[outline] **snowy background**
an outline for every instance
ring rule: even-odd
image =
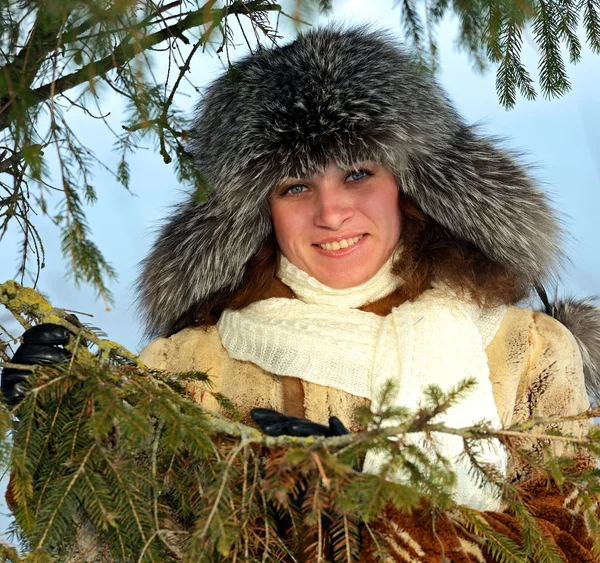
[[[483,132],[506,138],[506,145],[523,152],[525,161],[535,165],[535,174],[552,198],[570,235],[566,247],[568,258],[558,292],[583,297],[600,293],[600,59],[584,46],[581,64],[568,68],[573,90],[561,99],[549,101],[541,97],[531,103],[519,97],[515,110],[507,111],[500,106],[496,97],[494,68],[483,76],[474,71],[466,55],[457,51],[455,44],[456,23],[448,19],[440,29],[439,38],[441,67],[438,78],[467,122],[479,124]],[[137,274],[137,264],[149,250],[157,224],[168,212],[169,206],[184,197],[171,168],[152,148],[138,152],[131,160],[131,194],[122,188],[110,174],[98,167],[95,173],[98,203],[86,211],[93,238],[119,274],[118,282],[113,283],[114,305],[109,312],[89,288],[76,289],[65,276],[66,266],[60,252],[60,233],[46,220],[39,218],[36,222],[46,247],[46,268],[41,272],[38,288],[49,297],[54,306],[92,313],[94,318],[85,320],[101,328],[114,340],[137,352],[143,345],[140,325],[135,318],[133,285]],[[393,0],[334,0],[334,11],[317,22],[373,23],[401,36],[400,11],[392,8]],[[92,120],[73,110],[72,127],[80,137],[112,170],[116,170],[119,156],[113,149],[114,139],[102,122]],[[209,53],[204,53],[192,64],[194,84],[205,86],[223,71],[224,63]],[[15,231],[1,241],[0,282],[15,276],[17,256],[14,250],[19,239]],[[123,108],[114,94],[107,89],[107,102],[114,125],[119,129]],[[539,56],[530,42],[526,40],[523,49],[523,61],[534,76]],[[0,489],[0,533],[6,530],[10,522],[10,515],[4,503],[4,491]],[[191,107],[196,98],[181,96],[175,100],[181,107]],[[283,28],[287,39],[293,38],[294,30],[290,25]],[[165,65],[156,57],[156,73],[158,77]],[[9,317],[5,311],[0,311],[0,324],[5,324]],[[240,49],[233,54],[234,60],[246,51],[241,40]]]

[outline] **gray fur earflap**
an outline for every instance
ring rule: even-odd
[[[600,307],[591,299],[582,300],[570,299],[556,301],[546,306],[546,312],[558,320],[573,334],[581,352],[587,392],[597,403],[600,398]]]
[[[247,263],[272,229],[267,199],[277,184],[289,177],[301,177],[323,171],[332,160],[342,167],[372,160],[393,170],[401,190],[415,201],[423,211],[457,238],[471,242],[492,259],[508,267],[526,283],[537,284],[551,276],[559,258],[560,229],[549,202],[514,155],[502,149],[495,140],[481,136],[472,127],[465,125],[434,80],[416,69],[410,58],[388,34],[363,28],[350,29],[328,28],[308,32],[290,44],[252,54],[236,64],[236,81],[224,74],[209,87],[200,105],[189,148],[201,173],[213,190],[209,201],[201,204],[192,198],[180,206],[160,232],[157,242],[144,262],[138,285],[140,300],[149,335],[169,334],[177,319],[214,293],[233,289],[240,283]]]

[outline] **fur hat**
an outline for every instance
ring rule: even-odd
[[[400,190],[457,239],[470,241],[493,260],[506,266],[527,283],[538,286],[554,274],[559,261],[561,230],[547,199],[515,155],[502,148],[496,140],[479,134],[473,127],[464,123],[433,78],[417,69],[411,59],[389,35],[362,27],[346,30],[332,27],[308,32],[287,45],[259,51],[237,62],[234,81],[228,73],[213,81],[199,105],[189,149],[212,194],[205,203],[192,196],[179,206],[161,229],[156,243],[144,263],[138,286],[142,309],[149,335],[167,334],[181,316],[215,292],[230,291],[238,287],[247,264],[273,229],[267,200],[274,187],[287,177],[302,177],[323,171],[332,160],[342,167],[369,160],[387,166],[396,176]]]

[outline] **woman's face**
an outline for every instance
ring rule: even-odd
[[[346,288],[358,285],[370,279],[383,265],[393,252],[400,237],[401,221],[398,205],[398,189],[393,173],[380,165],[365,163],[348,170],[341,170],[332,162],[323,174],[300,179],[288,179],[278,186],[271,197],[270,205],[276,238],[280,249],[290,262],[322,283],[333,288]]]

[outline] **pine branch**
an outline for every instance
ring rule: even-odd
[[[384,438],[420,432],[442,432],[470,439],[517,437],[537,426],[582,420],[600,416],[600,407],[577,415],[556,419],[535,418],[522,425],[507,429],[496,429],[479,426],[467,427],[458,429],[449,427],[441,423],[433,423],[433,419],[461,400],[473,385],[470,379],[447,393],[442,393],[434,386],[425,393],[430,405],[419,410],[403,424],[393,426],[381,427],[381,420],[372,430],[359,434],[350,434],[334,438],[312,437],[307,438],[269,437],[236,422],[232,422],[215,414],[207,413],[210,430],[243,439],[247,444],[258,444],[273,448],[291,444],[344,446],[353,445],[378,437]],[[37,317],[40,322],[53,322],[65,327],[80,339],[92,342],[96,345],[105,359],[121,356],[142,367],[136,356],[117,343],[99,339],[96,334],[81,327],[77,327],[67,320],[68,312],[54,308],[34,290],[22,287],[15,282],[10,281],[0,285],[0,304],[5,305],[27,329],[30,325],[24,319],[24,315]],[[594,443],[594,438],[566,436],[554,434],[536,434],[536,439],[544,439],[582,445]],[[395,411],[382,411],[374,415],[376,421],[380,416],[395,417]],[[158,379],[155,383],[162,388],[170,390],[169,381],[170,375],[162,382]],[[111,409],[116,408],[116,400],[109,401]]]
[[[28,40],[26,44],[15,57],[12,62],[0,67],[0,130],[4,128],[3,119],[9,105],[18,98],[26,98],[29,87],[33,82],[47,55],[57,47],[57,38],[63,25],[73,8],[62,12],[57,10],[55,4],[48,8],[43,5],[38,10],[35,21],[31,28]]]
[[[394,0],[394,6],[401,6],[402,20],[405,37],[410,40],[420,61],[423,68],[429,68],[425,61],[422,40],[424,31],[422,22],[418,12],[418,8],[415,4],[414,0]]]
[[[0,159],[0,173],[6,171],[10,168],[16,164],[21,163],[29,155],[25,153],[38,152],[42,149],[41,145],[35,145],[18,152],[12,153],[10,157],[4,159]],[[0,206],[4,205],[9,202],[4,200],[0,200]]]
[[[600,55],[600,0],[586,0],[584,3],[584,10],[583,21],[586,33],[587,40],[593,52]]]
[[[542,92],[548,97],[557,97],[565,94],[571,87],[567,77],[566,70],[560,50],[560,36],[557,32],[558,26],[558,16],[555,3],[544,0],[539,0],[537,13],[532,28],[536,42],[540,45],[542,56],[538,66],[540,74],[540,84]]]
[[[99,339],[95,333],[82,327],[76,326],[67,319],[71,316],[63,310],[52,307],[39,293],[32,289],[24,287],[13,281],[8,281],[0,285],[0,304],[8,308],[20,324],[26,329],[32,327],[26,317],[35,317],[40,322],[46,322],[55,323],[65,327],[76,337],[94,343],[99,349],[105,358],[117,354],[139,365],[136,355],[128,351],[119,344],[106,340]]]
[[[536,426],[578,421],[599,413],[595,410],[562,419],[539,419],[507,430],[495,430],[484,423],[467,429],[446,428],[438,419],[473,386],[468,380],[444,394],[436,387],[429,388],[418,411],[388,408],[384,397],[394,386],[386,386],[380,408],[367,419],[369,431],[333,438],[274,438],[210,412],[181,394],[194,373],[170,374],[148,371],[120,347],[82,330],[81,337],[98,341],[99,357],[92,356],[84,347],[76,348],[74,359],[65,365],[39,367],[30,377],[24,400],[12,412],[21,420],[14,430],[11,485],[17,521],[26,539],[41,553],[65,553],[77,540],[77,527],[87,521],[99,547],[121,560],[174,561],[181,556],[196,561],[250,560],[265,553],[274,561],[289,560],[304,525],[308,526],[307,542],[315,557],[349,562],[361,549],[356,523],[376,520],[389,505],[406,512],[423,506],[441,517],[456,509],[466,534],[473,534],[500,561],[514,562],[520,554],[545,563],[557,562],[555,545],[543,538],[532,513],[516,487],[478,461],[478,442],[501,437],[512,454],[573,494],[592,531],[598,531],[593,499],[600,491],[594,472],[573,472],[566,461],[555,459],[548,464],[514,445]],[[431,435],[440,432],[463,437],[466,453],[483,481],[500,485],[524,531],[521,548],[490,527],[480,514],[456,508],[450,492],[454,479],[450,461],[405,439],[416,432]],[[0,299],[21,321],[24,317],[63,322],[66,314],[13,282],[0,285]],[[389,454],[389,462],[381,475],[358,474],[352,466],[373,448]],[[582,438],[544,432],[532,435],[535,440],[558,440],[593,448],[598,432]],[[0,428],[5,434],[10,427],[10,411],[0,407]],[[404,482],[387,481],[398,469],[402,472]],[[295,530],[287,538],[282,529]],[[207,385],[205,374],[196,378]]]
[[[561,53],[561,44],[567,45],[570,63],[575,64],[581,60],[582,46],[577,34],[579,22],[582,17],[588,43],[594,53],[600,53],[600,3],[596,0],[559,0],[555,1],[505,0],[490,2],[475,0],[460,1],[438,0],[423,0],[426,22],[425,29],[430,39],[427,49],[422,43],[423,30],[419,15],[422,10],[410,0],[402,1],[396,0],[395,5],[400,5],[404,34],[416,52],[420,62],[427,59],[436,62],[437,46],[434,37],[440,22],[450,12],[458,21],[457,45],[467,52],[477,70],[484,71],[490,62],[499,63],[496,78],[496,88],[500,103],[508,109],[515,107],[517,91],[527,99],[535,99],[536,94],[533,80],[530,73],[522,63],[520,57],[524,29],[531,25],[535,43],[542,53],[538,67],[540,87],[546,97],[556,97],[564,95],[571,88]]]
[[[52,81],[35,89],[30,89],[21,94],[28,101],[24,102],[23,109],[31,107],[71,89],[81,84],[88,83],[96,77],[103,77],[111,70],[122,67],[139,54],[161,43],[174,37],[183,37],[184,32],[204,25],[206,21],[217,22],[230,15],[267,11],[281,11],[280,5],[268,3],[264,0],[248,1],[241,0],[224,8],[207,11],[204,7],[189,13],[181,20],[154,33],[138,38],[129,33],[112,52],[105,57],[89,63],[72,73]],[[11,115],[0,110],[0,130],[6,128],[12,119]],[[4,107],[9,102],[5,101],[0,107]],[[207,4],[211,5],[214,1],[210,0]]]
[[[454,1],[452,5],[452,11],[459,21],[459,32],[457,40],[457,44],[468,53],[474,62],[475,68],[481,72],[487,67],[487,62],[484,55],[484,41],[487,34],[487,28],[486,13],[482,8],[482,4],[474,0],[470,0],[465,2]]]
[[[496,89],[501,104],[507,108],[512,108],[516,102],[516,88],[529,100],[535,99],[536,94],[531,77],[521,62],[522,28],[516,21],[506,21],[502,26],[499,35],[497,49],[502,54],[499,59],[500,63],[496,77]]]
[[[23,234],[19,275],[24,279],[31,254],[36,255],[37,269],[32,275],[34,280],[38,278],[44,259],[43,243],[32,221],[39,208],[60,230],[62,252],[67,262],[67,270],[76,286],[81,283],[92,286],[108,310],[112,302],[110,285],[116,276],[116,272],[95,242],[85,218],[86,207],[97,200],[91,171],[96,164],[103,165],[90,149],[78,140],[68,124],[69,118],[59,100],[66,100],[68,108],[77,107],[89,117],[104,119],[104,112],[99,109],[100,116],[93,115],[86,106],[90,99],[99,104],[97,82],[105,82],[131,102],[133,120],[158,136],[160,151],[165,162],[176,161],[176,174],[182,183],[189,183],[203,198],[207,192],[206,182],[193,164],[184,144],[191,121],[174,107],[174,96],[189,68],[191,56],[206,46],[211,34],[230,15],[245,15],[256,29],[261,29],[271,38],[274,34],[264,16],[270,12],[280,13],[280,7],[271,0],[231,0],[224,8],[214,9],[215,1],[210,0],[186,13],[174,13],[181,1],[134,4],[128,2],[109,6],[102,1],[60,8],[52,1],[40,7],[33,5],[32,13],[37,19],[27,38],[28,44],[19,50],[16,45],[20,36],[15,37],[3,61],[0,57],[0,130],[4,131],[7,148],[15,156],[4,159],[5,150],[0,150],[0,171],[11,174],[12,188],[0,181],[9,194],[0,224],[0,240],[16,220]],[[182,66],[169,95],[148,64],[148,53],[169,42],[169,63]],[[117,140],[124,147],[122,160],[113,176],[127,188],[130,172],[125,156],[137,148],[136,141],[144,131],[128,127],[128,135]],[[48,211],[43,194],[37,198],[29,193],[28,183],[62,189],[62,214],[55,216]],[[56,150],[62,178],[58,186],[51,186],[46,165],[47,159],[37,147],[45,148],[51,144]],[[178,42],[189,43],[188,35],[197,28],[202,31],[190,55],[182,56]],[[49,113],[50,123],[46,131],[40,129],[39,118],[44,111]],[[19,73],[18,96],[12,78],[8,83],[1,77]],[[70,90],[79,87],[77,100],[65,97]],[[61,19],[49,23],[44,10]],[[26,52],[36,56],[36,66],[27,61]],[[7,13],[12,16],[16,8],[10,7]]]
[[[492,529],[492,528],[481,513],[465,506],[459,506],[460,523],[475,534],[479,538],[483,539],[486,547],[494,558],[499,563],[521,563],[526,560],[525,552],[507,536]]]
[[[60,496],[54,510],[50,516],[47,523],[41,522],[47,526],[43,529],[35,532],[42,532],[39,542],[36,549],[39,549],[44,546],[44,541],[52,527],[61,507],[68,497],[76,482],[85,472],[87,463],[95,448],[94,444],[85,454],[72,478],[69,480],[65,489]],[[38,526],[40,522],[38,519]]]
[[[522,526],[522,535],[524,551],[527,558],[531,558],[534,563],[565,563],[557,546],[553,544],[549,538],[543,534],[537,522],[520,498],[514,498],[510,506],[511,511]]]

